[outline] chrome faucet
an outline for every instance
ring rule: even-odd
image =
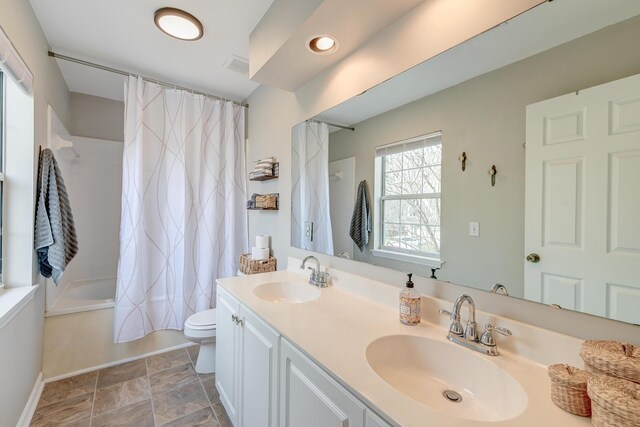
[[[308,267],[312,271],[309,280],[309,284],[322,288],[327,287],[327,279],[329,274],[320,270],[320,263],[318,259],[314,256],[308,256],[303,259],[300,267],[301,269],[305,268],[307,261],[314,261],[316,265],[316,268]]]
[[[485,329],[480,338],[478,337],[477,326],[475,319],[475,304],[472,298],[468,294],[464,294],[457,298],[451,312],[441,309],[440,314],[449,316],[452,321],[447,337],[450,341],[468,348],[488,355],[495,356],[499,354],[496,343],[491,332],[495,331],[504,335],[512,335],[508,329],[496,327],[488,323],[485,325]],[[463,329],[460,313],[462,306],[466,301],[468,304],[468,318],[466,328]]]

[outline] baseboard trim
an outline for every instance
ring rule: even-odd
[[[36,409],[44,387],[45,381],[44,383],[42,371],[38,376],[34,385],[31,393],[18,422],[16,427],[29,427],[31,421]]]
[[[90,367],[75,371],[44,379],[44,383],[48,383],[71,377],[89,372],[137,360],[156,355],[171,351],[189,347],[198,344],[191,342],[185,343],[142,354],[95,366]]]

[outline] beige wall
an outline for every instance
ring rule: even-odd
[[[64,80],[56,63],[47,56],[48,44],[29,2],[24,0],[0,0],[0,25],[24,60],[34,75],[34,91],[35,137],[32,143],[33,156],[31,164],[25,165],[32,174],[31,188],[35,190],[35,167],[37,146],[45,143],[47,130],[46,117],[47,104],[51,104],[63,122],[68,124],[69,114],[69,94]],[[42,356],[44,301],[44,289],[42,285],[32,300],[16,314],[14,318],[0,330],[0,379],[0,426],[15,426],[28,399],[42,366]],[[27,285],[38,282],[38,275],[34,252],[31,245],[26,245],[24,253],[12,255],[31,259],[32,268],[26,270],[25,277],[19,279],[20,284]],[[23,232],[29,242],[33,242],[33,223],[26,223]],[[28,215],[33,219],[33,208],[35,204],[35,191],[28,202]]]
[[[124,103],[119,101],[73,92],[71,92],[70,101],[70,114],[68,128],[71,135],[78,136],[118,141],[124,141]]]
[[[342,80],[333,68],[294,94],[282,90],[261,86],[247,100],[250,105],[248,116],[249,141],[248,161],[272,155],[280,160],[281,179],[265,182],[250,182],[249,193],[279,192],[281,196],[281,211],[249,211],[250,236],[266,233],[272,236],[274,255],[278,258],[280,270],[285,267],[289,255],[301,258],[309,253],[290,247],[290,205],[291,177],[290,158],[291,128],[298,123],[319,113],[361,92],[363,86],[370,87],[384,80],[384,76],[376,75],[375,70],[364,70],[359,74],[357,86],[350,83],[356,78],[351,75]],[[487,311],[582,338],[609,338],[638,342],[638,327],[578,313],[568,313],[530,302],[495,295],[453,285],[445,286],[436,286],[427,279],[418,278],[416,283],[429,282],[429,288],[432,295],[450,300],[463,291],[470,293],[477,301],[479,309]],[[318,255],[323,265],[330,265],[340,269],[400,286],[407,280],[403,273],[353,261]],[[595,63],[594,71],[581,82],[576,82],[577,88],[591,86],[593,80],[601,79],[597,74],[607,70],[607,61],[614,53],[612,48]],[[371,55],[377,54],[377,61],[394,64],[394,51],[385,48],[375,49],[370,46]],[[566,58],[553,58],[565,73],[571,72],[571,60]],[[404,71],[406,63],[399,62],[394,74]],[[344,70],[349,68],[350,58],[346,58],[340,65]],[[320,83],[332,78],[333,85],[329,88]],[[554,94],[539,94],[542,100]],[[485,169],[483,163],[477,163],[474,167]],[[525,90],[526,85],[521,82],[518,90]],[[533,76],[529,77],[538,79],[544,76]],[[551,76],[545,72],[544,77]]]
[[[640,17],[636,17],[453,87],[357,124],[355,132],[344,130],[330,134],[330,161],[356,156],[356,181],[374,182],[374,150],[378,146],[439,130],[443,131],[442,206],[442,243],[441,256],[444,263],[437,275],[439,279],[487,290],[496,282],[506,285],[511,295],[523,297],[525,149],[524,151],[526,105],[621,78],[640,73],[640,56],[627,54],[634,49],[635,40],[640,40]],[[413,271],[422,276],[429,271],[428,267],[375,257],[366,249],[362,254],[357,250],[354,259],[404,271]],[[480,237],[469,237],[469,221],[480,221]],[[491,188],[487,171],[494,163],[498,170],[496,186]],[[468,157],[466,172],[462,172],[458,158],[464,150]]]

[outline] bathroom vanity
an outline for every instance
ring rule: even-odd
[[[322,290],[308,284],[308,275],[296,268],[300,260],[289,259],[290,270],[218,280],[217,297],[217,346],[216,385],[222,402],[235,426],[431,426],[472,426],[479,422],[489,422],[507,426],[532,426],[547,425],[580,426],[589,425],[590,421],[564,412],[551,402],[546,365],[551,361],[577,363],[580,340],[525,325],[478,311],[477,318],[480,324],[487,322],[511,328],[514,336],[497,338],[501,355],[487,357],[446,340],[448,321],[437,314],[439,308],[450,309],[452,302],[423,296],[423,322],[415,327],[402,325],[398,319],[398,288],[332,269],[332,285]]]

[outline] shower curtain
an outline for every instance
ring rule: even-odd
[[[328,127],[326,123],[306,121],[293,128],[292,135],[292,175],[293,179],[292,204],[292,245],[300,248],[333,255],[333,239],[330,212],[329,195],[329,182],[328,159],[329,140]],[[312,223],[313,228],[312,239],[307,238],[305,231],[308,223]]]
[[[183,329],[185,319],[195,312],[215,306],[215,282],[216,278],[236,275],[240,255],[248,250],[245,167],[245,107],[145,82],[140,78],[130,77],[125,83],[125,141],[123,158],[122,208],[114,326],[114,342],[124,342],[140,338],[153,331],[163,329]]]

